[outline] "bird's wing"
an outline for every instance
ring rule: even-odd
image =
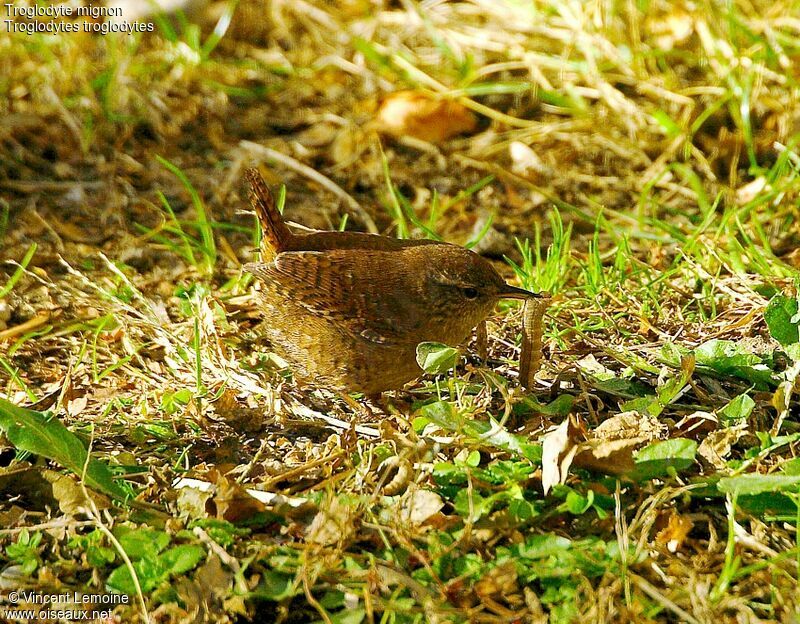
[[[397,344],[405,342],[410,330],[415,326],[417,315],[410,297],[401,289],[394,288],[396,278],[402,284],[402,276],[393,275],[391,267],[398,263],[386,262],[386,251],[352,250],[294,251],[280,253],[273,262],[248,264],[245,269],[266,282],[284,296],[301,305],[315,316],[333,321],[344,331],[357,338],[376,344]]]

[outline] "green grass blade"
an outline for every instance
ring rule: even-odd
[[[166,159],[157,155],[156,158],[158,162],[176,176],[180,181],[189,194],[197,216],[197,227],[200,232],[202,238],[206,272],[210,274],[215,266],[217,257],[216,246],[212,227],[202,200],[196,190],[182,170]]]
[[[35,253],[37,248],[36,243],[32,243],[21,262],[4,287],[0,291],[0,298],[4,297],[11,291],[22,276]]]

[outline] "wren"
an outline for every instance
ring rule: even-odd
[[[247,264],[244,268],[263,282],[261,291],[265,332],[277,353],[286,359],[299,380],[341,392],[361,392],[369,396],[400,387],[423,374],[416,360],[417,345],[423,341],[457,345],[465,341],[475,326],[489,315],[500,298],[526,298],[542,296],[507,284],[493,266],[478,254],[456,245],[428,240],[404,240],[367,233],[319,231],[300,236],[291,232],[276,208],[271,193],[257,169],[248,169],[245,174],[250,186],[249,198],[262,228],[261,262]]]

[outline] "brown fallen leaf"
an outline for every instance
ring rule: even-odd
[[[88,404],[88,398],[85,396],[81,396],[67,401],[66,408],[67,412],[71,417],[75,417],[81,414],[86,408]]]
[[[647,444],[665,437],[669,429],[656,418],[640,414],[634,410],[618,414],[607,419],[590,432],[590,438],[580,446],[573,462],[575,466],[604,474],[621,475],[631,472],[635,468],[634,453]]]
[[[263,503],[255,498],[242,486],[218,474],[215,484],[216,492],[210,503],[213,503],[216,509],[216,517],[234,523],[249,519],[265,511],[266,507]]]
[[[656,418],[651,416],[641,414],[636,411],[627,411],[615,415],[603,421],[591,433],[591,438],[601,440],[616,440],[640,438],[645,438],[649,440],[662,439],[668,434],[668,427]]]
[[[7,501],[13,500],[17,497],[22,497],[27,513],[43,511],[49,507],[53,508],[56,500],[52,492],[52,486],[44,474],[46,471],[25,461],[21,461],[11,467],[0,467],[0,495]],[[0,443],[0,450],[4,451],[12,447]],[[0,525],[5,527],[9,525]]]
[[[595,440],[583,444],[575,456],[573,464],[577,467],[604,474],[617,475],[623,475],[632,471],[635,467],[633,453],[649,442],[647,438],[641,437],[637,438],[616,440]]]
[[[356,512],[354,508],[340,502],[333,496],[326,508],[321,508],[312,521],[307,530],[306,535],[307,541],[317,544],[330,546],[345,541],[357,528],[355,520]]]
[[[401,499],[398,513],[401,520],[413,525],[419,525],[425,522],[432,516],[441,510],[444,505],[442,498],[434,492],[420,488],[414,484],[411,484]]]
[[[438,143],[460,134],[474,131],[477,124],[476,116],[463,105],[453,100],[439,99],[425,93],[416,91],[401,91],[389,95],[382,103],[377,113],[376,122],[378,131],[395,136],[408,136],[433,143]]]
[[[699,457],[717,470],[724,470],[728,466],[727,462],[733,445],[737,443],[739,439],[748,434],[748,427],[746,421],[733,426],[713,431],[704,437],[698,447],[697,452]]]
[[[91,497],[98,509],[107,509],[110,505],[109,499],[102,495],[84,488],[73,477],[49,470],[42,470],[42,476],[51,484],[53,497],[58,503],[60,510],[66,515],[79,515],[92,504],[87,499],[87,494]]]
[[[673,512],[669,519],[667,527],[661,530],[656,536],[656,541],[661,544],[666,546],[671,553],[675,553],[682,545],[693,527],[693,521],[686,516]]]
[[[173,488],[179,491],[178,506],[182,514],[191,518],[204,517],[213,512],[213,508],[209,511],[206,507],[214,502],[208,500],[215,496],[216,488],[215,484],[208,481],[190,478],[179,478],[173,484]],[[298,497],[290,497],[266,491],[248,488],[245,493],[277,513],[288,516],[303,516],[316,509],[316,505],[307,499]],[[217,480],[216,471],[210,471],[208,477]]]
[[[682,436],[694,439],[702,439],[710,433],[718,428],[719,424],[716,414],[698,410],[684,417],[676,424],[674,428],[681,433]]]

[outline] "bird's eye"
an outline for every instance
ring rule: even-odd
[[[470,287],[468,287],[463,289],[463,293],[466,298],[472,300],[472,299],[476,299],[478,297],[479,293],[477,289]]]

